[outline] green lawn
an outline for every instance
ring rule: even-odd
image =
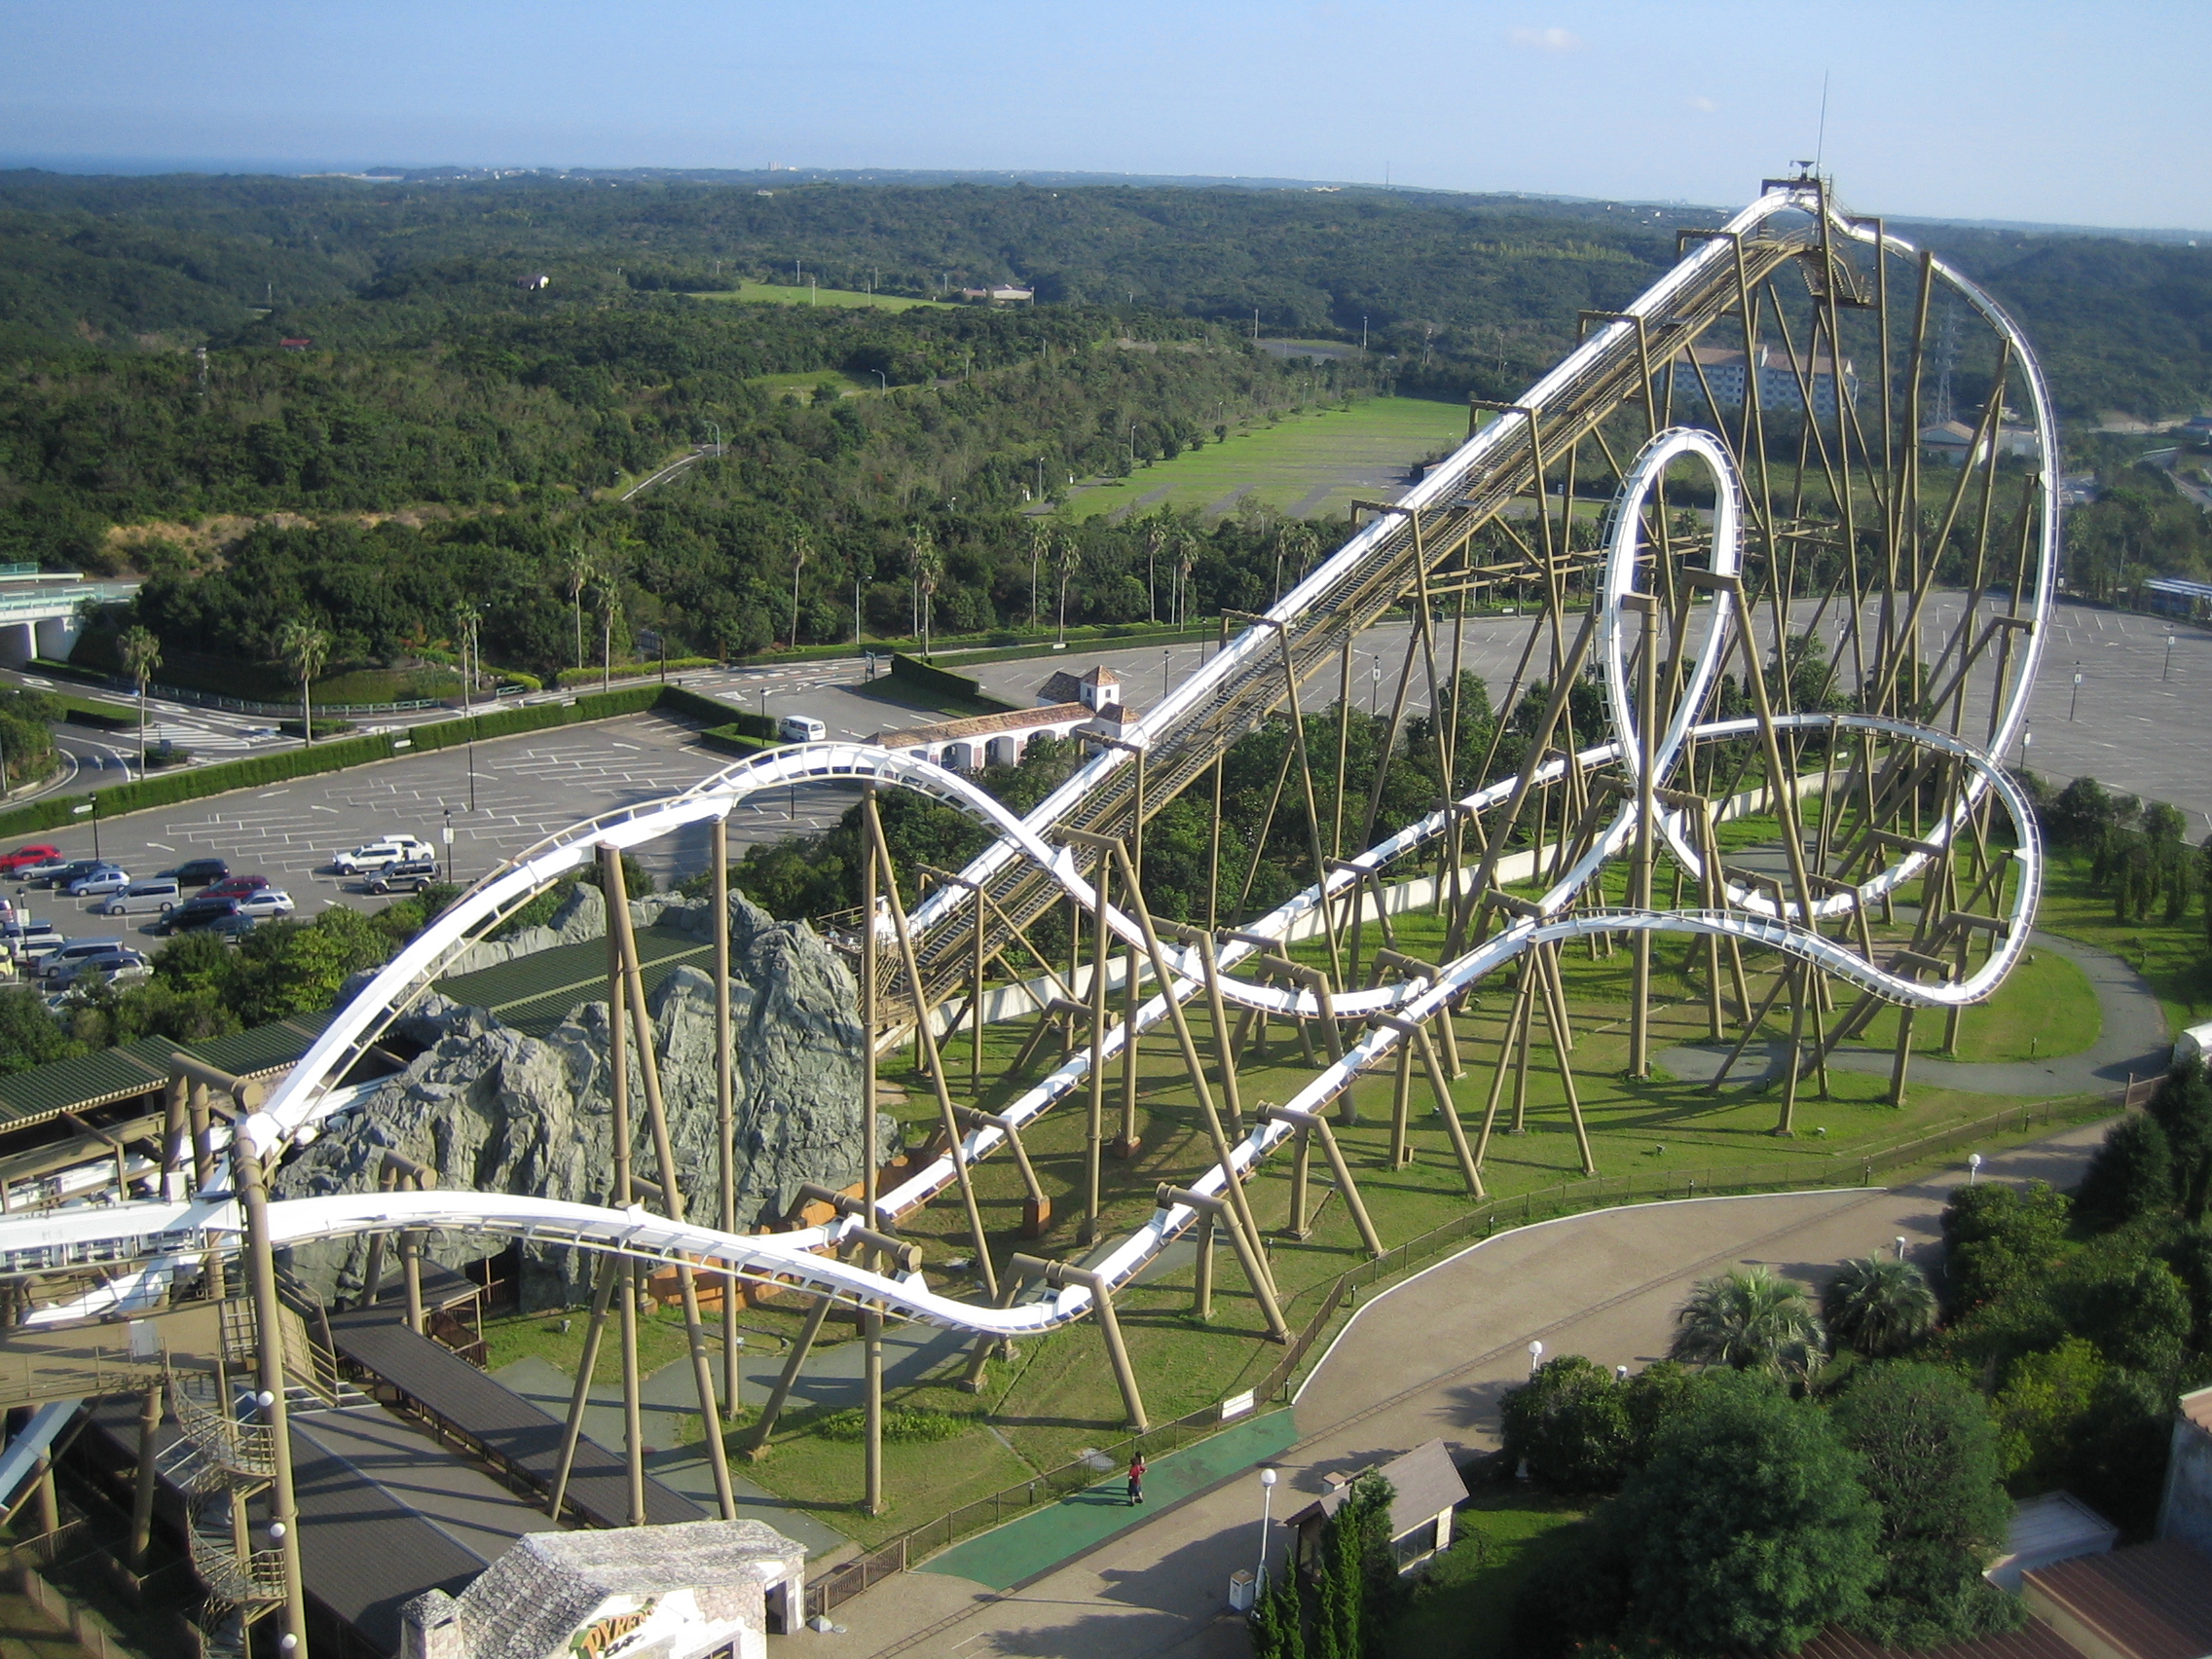
[[[1522,1584],[1536,1566],[1565,1546],[1581,1513],[1569,1500],[1515,1486],[1483,1486],[1455,1518],[1456,1537],[1452,1547],[1431,1562],[1416,1587],[1412,1604],[1391,1628],[1383,1646],[1384,1659],[1500,1659],[1509,1652],[1511,1604]]]
[[[1126,478],[1078,487],[1067,510],[1079,519],[1126,510],[1143,513],[1163,502],[1180,508],[1227,512],[1246,496],[1281,512],[1319,518],[1341,514],[1352,498],[1378,498],[1393,494],[1393,487],[1382,482],[1434,453],[1454,448],[1466,437],[1465,406],[1417,397],[1366,398],[1346,409],[1319,410],[1232,431],[1224,443],[1211,443],[1139,469]]]
[[[2203,1021],[2212,1006],[2212,950],[2208,950],[2205,917],[2199,908],[2173,925],[2158,918],[2123,923],[2115,919],[2113,898],[2094,890],[2089,879],[2089,860],[2082,854],[2053,852],[2047,856],[2046,891],[2037,923],[2044,929],[2104,948],[2122,958],[2142,974],[2161,1003],[2171,1031]]]
[[[895,312],[929,306],[941,306],[945,303],[860,291],[745,281],[735,289],[693,293],[689,297],[705,301],[838,306],[881,309]]]

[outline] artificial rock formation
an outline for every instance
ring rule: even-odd
[[[273,1184],[284,1198],[374,1190],[386,1148],[436,1169],[441,1186],[605,1203],[613,1171],[607,1003],[583,1002],[542,1039],[501,1024],[487,1013],[433,996],[397,1028],[424,1051],[282,1167]],[[789,1210],[801,1181],[844,1188],[861,1178],[861,1031],[852,973],[803,923],[779,923],[734,892],[730,901],[737,1196],[733,1225],[749,1229]],[[689,1219],[720,1222],[712,974],[685,964],[648,991],[661,1081]],[[293,1253],[292,1269],[326,1301],[355,1295],[366,1266],[365,1237],[304,1246]],[[525,1307],[568,1306],[585,1299],[590,1265],[566,1249],[534,1247],[526,1253]],[[711,938],[711,905],[656,896],[633,903],[633,921]],[[503,1238],[440,1234],[427,1244],[431,1258],[457,1268],[503,1249]],[[636,1053],[630,1077],[634,1169],[658,1180]],[[604,933],[604,906],[577,901],[556,919],[556,942],[571,942],[593,920]],[[878,1123],[886,1156],[897,1146],[895,1121]]]

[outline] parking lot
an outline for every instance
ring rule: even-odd
[[[730,763],[730,756],[699,744],[694,728],[677,719],[650,714],[492,741],[460,748],[130,815],[100,824],[97,852],[136,875],[151,875],[196,857],[222,856],[236,872],[261,874],[292,895],[304,918],[336,902],[371,910],[387,903],[328,868],[332,855],[388,834],[411,833],[438,845],[450,812],[454,837],[448,871],[466,882],[557,830],[595,814],[678,792]],[[850,792],[818,789],[748,803],[731,822],[733,842],[771,840],[832,824],[856,796]],[[95,903],[7,884],[8,896],[69,938],[142,937],[158,917],[99,917]],[[708,835],[703,827],[641,850],[641,861],[663,882],[705,868]],[[55,844],[70,858],[92,857],[94,837],[89,817],[72,829],[23,838]]]

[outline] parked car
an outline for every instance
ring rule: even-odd
[[[0,928],[0,943],[20,960],[33,960],[56,950],[63,941],[58,930],[49,921],[38,921],[19,916]]]
[[[47,863],[25,866],[18,875],[28,886],[59,887],[95,868],[100,861],[92,860],[66,860],[57,858]]]
[[[205,898],[241,898],[270,886],[269,878],[261,875],[233,875],[210,884],[200,896]]]
[[[370,877],[359,885],[365,894],[384,896],[420,893],[438,880],[435,868],[426,871],[409,866],[396,866],[391,870]]]
[[[206,926],[228,916],[239,913],[240,899],[234,896],[217,896],[202,893],[187,900],[162,918],[158,930],[166,934],[173,934]]]
[[[227,862],[219,858],[206,858],[189,861],[162,874],[174,878],[183,887],[203,888],[225,880],[232,874]]]
[[[179,882],[174,877],[156,877],[133,881],[96,907],[96,913],[109,916],[120,916],[144,913],[167,914],[182,900]]]
[[[72,898],[94,898],[122,892],[131,884],[131,876],[123,866],[112,864],[96,865],[91,871],[68,882],[63,890]]]
[[[59,850],[52,845],[33,843],[19,847],[14,851],[0,856],[0,874],[18,877],[25,868],[38,865],[58,862],[60,858]]]
[[[254,930],[257,925],[257,918],[235,909],[229,914],[215,918],[206,924],[204,931],[228,939],[234,940]]]
[[[360,846],[349,853],[337,854],[332,861],[333,867],[341,874],[350,875],[382,870],[403,862],[435,859],[435,852],[428,844],[412,835],[395,835]]]
[[[67,940],[52,951],[39,958],[34,967],[34,972],[51,981],[57,973],[73,972],[75,964],[92,958],[129,949],[120,940],[109,939],[81,939]]]
[[[266,888],[233,902],[235,913],[250,916],[257,920],[287,915],[293,912],[295,904],[288,893],[271,888]]]
[[[786,743],[807,743],[823,741],[828,733],[825,722],[817,719],[796,715],[782,717],[778,729],[781,740]]]
[[[150,961],[143,953],[112,941],[106,951],[89,953],[64,962],[47,971],[45,976],[50,988],[66,989],[78,984],[86,976],[97,972],[111,983],[126,982],[150,977]]]

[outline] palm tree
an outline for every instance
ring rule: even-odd
[[[566,557],[564,571],[571,600],[573,613],[576,667],[580,670],[584,663],[581,608],[582,594],[598,573],[596,562],[586,548],[579,544],[571,549]]]
[[[614,627],[623,614],[618,571],[608,569],[599,572],[596,577],[595,604],[603,630],[603,692],[610,686],[611,638]]]
[[[1165,525],[1156,519],[1146,532],[1148,606],[1149,618],[1154,624],[1158,622],[1156,564],[1158,556],[1168,540],[1170,533]]]
[[[135,625],[123,633],[118,644],[119,652],[126,670],[136,682],[139,707],[140,764],[141,774],[146,770],[147,737],[147,694],[150,677],[163,663],[160,640],[152,631],[141,625]]]
[[[792,621],[790,643],[795,648],[799,643],[798,629],[800,597],[799,590],[800,572],[805,563],[811,558],[813,551],[808,537],[802,533],[793,538],[793,575]]]
[[[1187,625],[1189,599],[1189,578],[1195,563],[1196,551],[1196,540],[1187,531],[1178,535],[1176,541],[1176,571],[1175,626]]]
[[[1032,527],[1030,545],[1032,583],[1032,600],[1030,625],[1033,631],[1037,626],[1039,618],[1039,568],[1041,563],[1050,557],[1053,539],[1053,531],[1048,524],[1038,523]]]
[[[1869,1358],[1898,1353],[1934,1327],[1938,1301],[1919,1267],[1908,1261],[1877,1255],[1847,1261],[1822,1292],[1822,1312],[1830,1333]]]
[[[1055,535],[1052,553],[1057,578],[1057,625],[1059,642],[1065,643],[1067,590],[1071,577],[1081,569],[1083,553],[1081,543],[1072,532],[1063,530]]]
[[[1825,1360],[1825,1329],[1803,1289],[1760,1264],[1700,1280],[1676,1315],[1677,1333],[1668,1357],[1680,1361],[1808,1377]]]
[[[279,655],[300,682],[301,690],[303,738],[306,744],[313,744],[311,682],[327,661],[330,644],[328,634],[305,618],[295,617],[283,624],[276,641]]]
[[[914,578],[923,657],[929,657],[935,595],[943,574],[943,559],[927,526],[915,525],[912,531],[910,557]]]

